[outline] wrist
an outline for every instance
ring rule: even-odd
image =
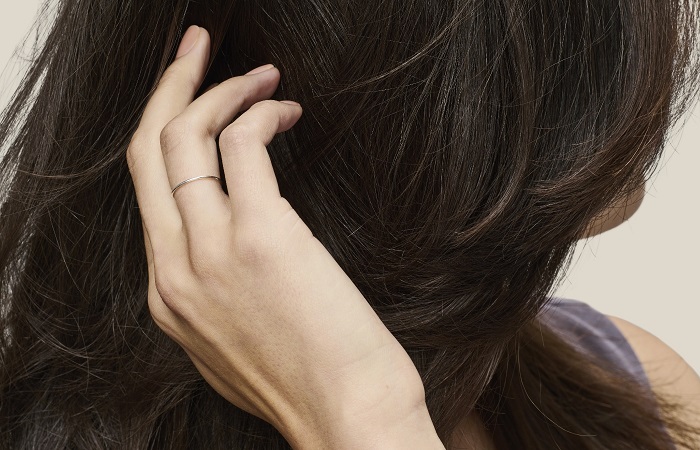
[[[425,402],[420,402],[397,402],[392,404],[385,402],[381,408],[371,408],[372,413],[362,414],[351,408],[336,410],[334,414],[329,413],[323,421],[313,420],[297,421],[291,434],[283,433],[292,447],[298,450],[318,450],[331,448],[335,450],[387,450],[411,448],[422,450],[446,450],[438,436]]]
[[[445,449],[437,435],[436,431],[425,402],[425,391],[420,375],[408,356],[392,364],[386,364],[390,356],[384,355],[363,371],[365,377],[358,376],[352,383],[344,384],[353,388],[345,389],[344,402],[335,408],[336,416],[339,420],[333,434],[332,445],[324,447],[342,450],[368,449],[387,450],[412,448],[423,450]]]
[[[341,450],[411,448],[431,450],[445,448],[438,437],[425,403],[425,393],[421,378],[411,360],[397,341],[393,342],[396,347],[386,346],[363,361],[351,370],[346,370],[342,376],[327,377],[321,382],[311,383],[322,388],[316,390],[313,404],[295,405],[279,418],[285,419],[278,428],[293,448],[302,450],[331,449]]]
[[[402,419],[398,421],[377,421],[364,432],[364,436],[357,436],[345,446],[340,448],[357,449],[402,450],[407,448],[423,450],[446,450],[438,436],[426,405],[424,403],[411,410],[404,410]]]

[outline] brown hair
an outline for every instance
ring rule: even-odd
[[[202,88],[266,63],[274,63],[283,75],[274,99],[297,99],[305,109],[299,123],[268,145],[281,192],[354,282],[412,358],[423,380],[429,412],[444,443],[467,413],[475,409],[496,438],[499,448],[561,449],[669,449],[655,412],[657,404],[677,443],[692,446],[692,427],[673,417],[674,402],[654,396],[616,367],[576,351],[536,318],[570,259],[573,245],[592,218],[650,177],[673,124],[696,97],[698,84],[697,45],[698,7],[689,0],[597,0],[578,2],[384,0],[380,2],[329,0],[283,1],[204,0],[134,1],[62,0],[52,26],[0,122],[0,145],[8,144],[0,165],[0,292],[1,300],[0,443],[16,449],[187,448],[289,449],[274,427],[226,402],[205,383],[182,350],[153,324],[147,305],[147,270],[139,212],[124,154],[150,93],[175,53],[180,36],[191,23],[205,27],[212,37],[212,60]]]

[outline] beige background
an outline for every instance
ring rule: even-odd
[[[615,229],[579,243],[573,267],[555,295],[583,300],[603,312],[622,317],[646,329],[666,342],[700,373],[700,290],[698,283],[700,276],[700,238],[697,233],[700,228],[700,178],[697,173],[700,163],[700,103],[683,128],[676,132],[666,150],[665,158],[653,181],[648,185],[645,199],[639,210],[631,220]],[[0,15],[0,63],[4,69],[0,81],[0,106],[4,107],[26,67],[20,56],[30,55],[29,48],[24,48],[15,59],[12,53],[22,45],[22,40],[30,28],[39,5],[39,0],[24,0],[9,3]]]

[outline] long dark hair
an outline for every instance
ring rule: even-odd
[[[447,443],[461,418],[476,410],[501,448],[561,449],[669,449],[656,415],[657,406],[676,442],[691,447],[693,427],[674,417],[673,399],[656,397],[612,365],[577,352],[537,318],[568,262],[575,242],[592,218],[650,178],[671,127],[696,97],[699,71],[697,62],[698,6],[689,0],[493,1],[448,0],[306,1],[181,0],[140,1],[61,0],[55,19],[0,123],[0,142],[6,152],[0,163],[0,269],[1,295],[0,443],[17,449],[186,448],[289,449],[274,427],[226,402],[205,383],[183,351],[153,324],[147,305],[147,270],[139,212],[124,154],[148,97],[173,56],[182,33],[191,23],[205,27],[212,37],[212,60],[202,88],[266,63],[274,63],[283,75],[274,98],[298,100],[306,111],[298,123],[268,146],[282,193],[352,279],[413,360],[423,379],[428,407],[440,438]]]

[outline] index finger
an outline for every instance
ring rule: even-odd
[[[210,38],[206,29],[192,25],[184,35],[178,50],[178,56],[164,72],[144,111],[139,127],[148,132],[159,134],[166,124],[183,111],[192,101],[204,78],[209,59],[210,45]]]
[[[127,158],[144,224],[150,231],[151,239],[158,239],[159,233],[156,229],[174,231],[182,228],[182,219],[173,196],[160,145],[160,134],[166,124],[182,112],[192,101],[203,80],[209,58],[210,42],[208,31],[194,25],[189,27],[182,40],[175,60],[164,72],[146,106],[137,130],[127,152]]]

